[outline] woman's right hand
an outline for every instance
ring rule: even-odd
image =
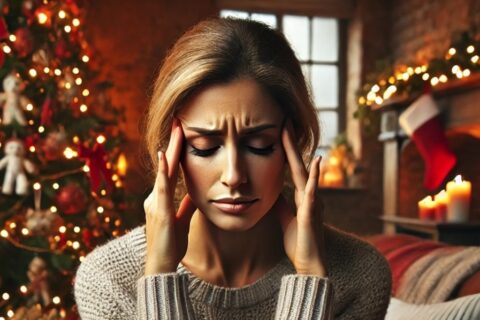
[[[178,212],[175,212],[174,199],[175,188],[178,176],[179,163],[184,139],[183,132],[178,120],[174,118],[169,144],[165,153],[159,150],[158,157],[158,169],[154,187],[152,191],[144,202],[144,208],[146,216],[146,231],[147,251],[146,258],[145,275],[151,275],[162,273],[175,272],[178,265],[186,252],[188,241],[188,234],[191,217],[196,209],[188,193],[183,199],[179,207]]]

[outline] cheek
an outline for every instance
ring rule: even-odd
[[[194,202],[198,202],[202,197],[202,193],[206,193],[214,179],[215,173],[214,168],[209,161],[205,161],[205,158],[197,157],[187,154],[182,159],[181,165],[184,175],[187,191],[194,201]]]

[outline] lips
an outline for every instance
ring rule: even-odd
[[[227,213],[240,213],[244,211],[254,204],[258,199],[238,198],[224,198],[220,199],[211,201],[212,204],[219,209]]]

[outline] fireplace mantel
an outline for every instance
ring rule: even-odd
[[[383,203],[384,216],[389,217],[397,217],[399,205],[398,203],[399,195],[399,166],[402,146],[408,141],[408,137],[401,128],[398,121],[399,115],[418,97],[408,96],[403,96],[392,99],[380,106],[373,107],[377,112],[381,112],[381,128],[379,140],[383,142],[384,150]],[[432,93],[442,112],[442,116],[446,130],[450,132],[464,132],[480,138],[480,74],[475,74],[467,78],[456,80],[451,80],[444,84],[439,85],[433,88]],[[390,224],[384,224],[384,233],[394,233],[394,226]]]

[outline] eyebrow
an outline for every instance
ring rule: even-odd
[[[249,135],[257,133],[264,130],[273,128],[277,128],[277,125],[273,124],[265,124],[254,127],[248,128],[247,128],[241,131],[240,134],[243,135]],[[195,127],[186,127],[186,129],[197,132],[198,133],[207,136],[218,136],[222,134],[222,130],[211,130],[203,128]]]

